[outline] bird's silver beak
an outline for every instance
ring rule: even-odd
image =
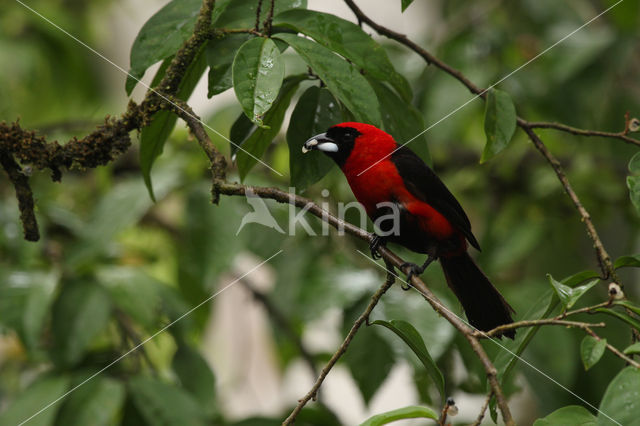
[[[322,133],[311,138],[304,143],[302,148],[302,152],[305,153],[315,149],[327,152],[338,152],[338,146],[333,139],[326,136],[326,133]]]

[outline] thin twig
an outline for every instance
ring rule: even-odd
[[[503,325],[497,327],[487,332],[481,331],[475,331],[474,334],[477,338],[490,338],[494,336],[503,334],[504,331],[527,327],[535,327],[543,325],[554,325],[563,326],[569,328],[577,328],[585,330],[591,327],[604,327],[607,325],[603,322],[597,323],[591,323],[571,321],[567,321],[551,318],[553,319],[525,320]]]
[[[481,424],[491,399],[493,395],[493,391],[491,390],[490,390],[486,397],[482,407],[475,421],[470,425],[473,426],[480,426]]]
[[[283,425],[290,425],[294,423],[295,419],[302,409],[317,393],[327,375],[339,359],[346,351],[353,338],[363,323],[367,322],[370,314],[379,301],[382,296],[394,282],[393,276],[388,275],[385,281],[372,297],[370,303],[354,323],[343,342],[338,349],[333,355],[329,361],[323,368],[317,380],[308,393],[299,401],[297,405],[288,417],[284,420]]]
[[[256,15],[256,19],[254,28],[257,33],[260,29],[260,19],[263,0],[258,0]]]
[[[609,138],[621,140],[628,143],[640,146],[640,140],[629,137],[624,131],[620,132],[608,132],[582,129],[555,122],[528,122],[527,124],[529,128],[553,129],[580,136]]]
[[[266,18],[263,25],[264,27],[264,32],[268,38],[271,35],[273,18],[274,14],[275,6],[275,0],[271,0],[270,3],[270,8],[269,10]]]

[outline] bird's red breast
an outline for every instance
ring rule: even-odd
[[[451,237],[456,231],[447,218],[431,206],[415,197],[408,189],[395,164],[392,160],[391,154],[397,149],[398,145],[391,135],[371,125],[360,123],[349,122],[340,124],[341,127],[352,127],[362,134],[356,138],[354,146],[342,169],[355,196],[365,208],[369,216],[373,216],[379,203],[393,201],[400,203],[408,212],[417,217],[421,228],[428,234],[438,239],[445,239]]]

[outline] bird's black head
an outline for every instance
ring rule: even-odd
[[[329,128],[327,132],[315,136],[306,141],[302,148],[303,154],[312,150],[318,150],[323,152],[337,163],[342,168],[354,147],[356,138],[362,134],[355,126],[351,126],[351,124],[357,125],[361,123],[343,123]]]

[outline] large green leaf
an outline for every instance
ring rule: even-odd
[[[100,268],[97,272],[98,281],[108,292],[113,305],[128,315],[148,331],[156,331],[159,320],[159,312],[161,303],[157,287],[165,285],[147,274],[140,268],[117,266]]]
[[[255,26],[258,1],[254,0],[218,0],[213,15],[215,26],[219,28],[252,28]],[[275,0],[274,6],[274,16],[280,13],[290,9],[307,7],[307,0]],[[263,2],[259,21],[262,25],[269,12],[269,2]]]
[[[81,230],[79,242],[70,247],[68,256],[66,258],[66,266],[75,270],[84,264],[92,268],[92,260],[97,256],[108,251],[112,247],[114,239],[118,233],[135,224],[151,206],[152,202],[147,195],[147,190],[138,177],[122,181],[111,188],[100,200],[93,210],[87,222]],[[168,191],[181,183],[181,163],[174,160],[170,167],[158,167],[156,174],[156,193],[164,198]]]
[[[140,166],[144,181],[151,197],[155,202],[155,197],[151,179],[151,168],[158,157],[162,154],[165,143],[171,134],[176,123],[177,117],[174,112],[163,110],[156,113],[148,126],[142,128],[140,135]],[[178,99],[187,100],[191,95],[207,66],[203,48],[199,52],[193,62],[189,65],[179,86],[176,96]]]
[[[161,424],[167,426],[187,426],[204,425],[204,416],[197,403],[188,393],[176,386],[151,377],[137,376],[129,381],[129,393],[137,409],[148,424]]]
[[[66,376],[60,376],[46,375],[38,378],[29,386],[14,400],[9,404],[8,408],[0,414],[0,425],[16,425],[21,424],[29,419],[28,426],[48,426],[53,425],[60,406],[59,404],[54,404],[47,408],[47,406],[63,395],[68,390],[70,379]]]
[[[395,421],[404,419],[421,418],[433,419],[437,421],[439,417],[437,413],[433,410],[431,408],[419,406],[409,406],[397,409],[375,415],[363,422],[360,426],[381,426]]]
[[[582,406],[577,406],[573,405],[564,407],[557,410],[545,417],[535,421],[534,426],[566,426],[570,425],[575,426],[596,426],[596,420],[595,416]]]
[[[634,174],[640,174],[640,152],[637,152],[631,159],[628,164],[628,171]]]
[[[172,367],[179,379],[182,385],[197,401],[203,409],[210,413],[213,411],[215,400],[215,378],[207,362],[200,353],[183,343],[179,345],[172,362]]]
[[[302,154],[302,147],[305,141],[314,135],[325,132],[328,128],[342,121],[342,117],[339,104],[327,89],[313,86],[305,91],[298,101],[292,114],[286,136],[289,149],[290,180],[291,186],[296,188],[296,191],[302,191],[322,178],[335,164],[330,158],[317,152]]]
[[[379,127],[381,122],[379,103],[374,91],[366,79],[354,65],[350,64],[325,47],[307,39],[290,34],[277,34],[273,36],[288,43],[323,81],[336,98],[340,100],[354,115],[357,121],[368,123]]]
[[[322,45],[346,58],[365,71],[367,75],[381,81],[387,81],[392,84],[407,104],[412,98],[412,90],[406,79],[395,70],[384,49],[356,24],[331,14],[311,10],[297,9],[287,11],[275,16],[274,25],[289,28],[309,36]]]
[[[627,426],[636,426],[640,425],[640,370],[630,366],[623,369],[609,384],[606,390],[599,407],[600,412],[597,418],[598,425],[611,425],[615,424]],[[612,417],[617,423],[611,420]]]
[[[407,147],[419,155],[427,164],[431,164],[431,159],[426,139],[422,133],[425,128],[424,121],[421,113],[414,107],[400,98],[384,84],[376,82],[371,82],[379,101],[382,106],[381,111],[383,124],[386,131],[391,134],[400,145],[408,143]]]
[[[117,380],[103,376],[96,376],[72,392],[64,401],[57,420],[57,424],[68,426],[82,426],[86,425],[101,426],[113,425],[117,422],[120,411],[124,403],[125,395],[125,387],[123,383]]]
[[[284,63],[281,59],[279,50],[274,41],[267,38],[258,37],[249,40],[242,45],[238,51],[233,62],[232,71],[234,91],[247,117],[260,126],[263,126],[263,116],[271,107],[277,97],[284,78]]]
[[[39,346],[41,333],[59,280],[59,274],[55,272],[44,273],[35,271],[31,272],[15,271],[7,275],[0,275],[0,322],[16,330],[27,348],[34,352]]]
[[[585,370],[589,370],[593,366],[600,360],[606,349],[607,342],[606,339],[597,339],[592,336],[588,335],[583,338],[580,348],[581,356]]]
[[[394,355],[393,350],[387,341],[377,333],[377,329],[371,327],[367,327],[359,331],[354,338],[344,358],[359,389],[366,405],[371,399],[387,377],[394,362]]]
[[[258,127],[242,142],[241,147],[236,153],[236,162],[241,179],[243,180],[251,169],[263,155],[269,145],[278,134],[282,125],[286,111],[296,90],[302,80],[306,78],[305,74],[286,78],[284,82],[275,104],[266,114],[264,120],[265,127]]]
[[[137,82],[144,74],[148,67],[174,54],[188,38],[192,34],[197,16],[203,0],[173,0],[155,14],[143,25],[132,46],[130,56],[130,69],[126,84],[127,95],[130,95]]]
[[[599,278],[593,280],[586,284],[574,288],[557,281],[550,275],[548,275],[549,281],[560,300],[565,308],[566,309],[570,309],[586,292],[597,284],[600,280]]]
[[[229,34],[222,38],[209,41],[206,48],[206,56],[207,62],[210,68],[208,75],[208,92],[207,96],[210,98],[215,95],[225,91],[233,86],[232,77],[232,64],[237,51],[251,36],[248,34]]]
[[[404,341],[420,360],[428,373],[437,387],[443,402],[446,398],[445,391],[445,384],[443,375],[429,353],[421,336],[417,330],[408,322],[401,320],[392,320],[390,321],[376,320],[372,324],[384,326],[393,332]]]
[[[510,95],[506,92],[492,88],[487,94],[485,110],[484,126],[486,138],[486,144],[480,162],[483,163],[489,160],[506,148],[511,140],[516,128],[516,110]]]
[[[620,258],[616,259],[614,264],[614,268],[631,267],[640,267],[640,255],[629,255],[627,256],[621,256]]]
[[[94,338],[107,327],[111,309],[108,296],[102,287],[90,282],[73,282],[65,285],[59,295],[54,305],[52,313],[52,332],[54,340],[54,345],[52,355],[55,360],[63,365],[71,365],[79,361]]]
[[[540,327],[530,327],[519,331],[513,341],[504,342],[503,344],[508,350],[501,350],[495,358],[494,364],[498,372],[498,378],[504,383],[519,360],[519,356],[522,354],[537,332]],[[556,308],[558,304],[557,299],[553,297],[553,290],[548,290],[539,298],[523,316],[521,320],[536,320],[549,317]]]
[[[604,313],[619,319],[639,331],[640,331],[640,321],[633,317],[624,313],[619,312],[612,309],[604,308],[598,308],[594,311]]]

